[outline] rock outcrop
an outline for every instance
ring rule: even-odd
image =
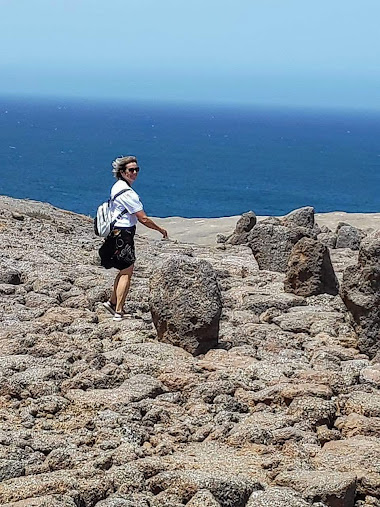
[[[306,207],[295,210],[284,217],[281,220],[275,217],[271,217],[257,224],[248,235],[248,243],[258,264],[260,269],[281,272],[286,272],[287,267],[291,251],[293,247],[301,238],[306,237],[316,238],[319,231],[314,222],[314,208],[310,207]]]
[[[284,272],[260,270],[249,246],[224,243],[223,249],[136,237],[137,261],[123,321],[114,323],[101,304],[108,296],[116,272],[100,268],[96,253],[102,241],[93,236],[91,219],[46,204],[0,197],[0,274],[8,273],[0,281],[0,506],[160,507],[201,506],[363,507],[380,505],[380,352],[370,357],[362,346],[364,337],[369,336],[368,351],[375,350],[369,324],[376,315],[366,303],[374,300],[379,236],[365,239],[359,252],[346,248],[330,250],[331,261],[338,279],[353,265],[358,286],[348,282],[342,295],[362,304],[356,322],[338,294],[299,295],[284,292]],[[204,354],[195,356],[179,346],[160,341],[150,313],[149,285],[163,266],[171,266],[169,287],[162,296],[168,310],[176,306],[167,296],[180,297],[182,315],[171,315],[167,322],[181,318],[185,328],[193,331],[192,310],[201,302],[206,316],[218,291],[201,285],[200,268],[219,286],[221,303],[218,343]],[[264,225],[293,231],[299,224],[289,227],[273,216]],[[300,228],[314,238],[318,230],[306,222]],[[260,219],[249,233],[260,227]]]
[[[297,227],[291,228],[280,225],[275,225],[263,222],[256,225],[248,235],[248,244],[251,249],[260,269],[285,273],[293,246],[302,238],[307,234],[304,228]]]
[[[340,248],[358,250],[362,240],[374,229],[360,229],[344,222],[339,222],[335,232],[325,226],[320,227],[315,221],[314,207],[307,206],[293,211],[283,217],[268,217],[258,222],[255,214],[251,211],[242,215],[238,222],[234,232],[229,235],[217,234],[216,242],[237,245],[249,244],[261,269],[285,272],[288,259],[292,248],[297,241],[303,237],[309,237],[318,240],[330,249]],[[276,255],[276,245],[278,245],[280,254]]]
[[[368,236],[361,244],[357,264],[347,268],[344,273],[341,293],[343,301],[351,313],[356,324],[356,328],[359,336],[359,346],[360,350],[372,357],[380,350],[380,233],[377,231]]]

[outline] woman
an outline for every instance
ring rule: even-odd
[[[169,237],[166,230],[160,227],[144,213],[143,206],[137,193],[133,190],[132,186],[138,175],[140,169],[135,156],[127,156],[118,158],[112,163],[114,176],[118,179],[111,189],[111,210],[114,226],[112,231],[100,249],[101,264],[107,269],[113,267],[120,270],[115,279],[110,300],[102,304],[112,314],[114,321],[121,321],[123,317],[123,307],[129,288],[134,266],[135,258],[134,236],[137,220],[147,227],[159,231],[165,240]]]

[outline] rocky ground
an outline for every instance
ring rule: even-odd
[[[0,202],[1,259],[0,264],[0,504],[6,506],[150,507],[162,506],[321,507],[380,506],[380,354],[370,357],[358,350],[358,339],[351,317],[339,296],[324,294],[306,297],[284,292],[284,273],[260,270],[249,246],[224,243],[208,247],[136,237],[138,259],[126,309],[129,316],[118,324],[102,309],[115,273],[99,267],[96,252],[102,241],[93,235],[91,219],[44,204],[1,197]],[[158,340],[149,308],[149,281],[157,266],[177,256],[208,261],[214,267],[222,297],[218,347],[198,356]],[[339,282],[346,267],[357,262],[357,251],[337,247],[329,252]],[[189,306],[198,304],[189,297]]]

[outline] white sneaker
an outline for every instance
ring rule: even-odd
[[[124,314],[116,312],[115,312],[112,320],[115,321],[121,321],[123,320]]]
[[[115,311],[116,305],[112,304],[111,301],[107,301],[102,303],[103,307],[113,315],[115,314]]]

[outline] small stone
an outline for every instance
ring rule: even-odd
[[[225,243],[227,241],[228,237],[223,234],[220,233],[216,235],[216,243],[221,244]]]
[[[16,212],[17,211],[12,211],[12,218],[14,218],[16,220],[20,221],[24,221],[25,217],[25,216],[20,213]]]
[[[7,268],[3,269],[0,268],[0,283],[14,285],[18,285],[22,283],[21,280],[21,275],[19,271],[15,269],[11,268]]]

